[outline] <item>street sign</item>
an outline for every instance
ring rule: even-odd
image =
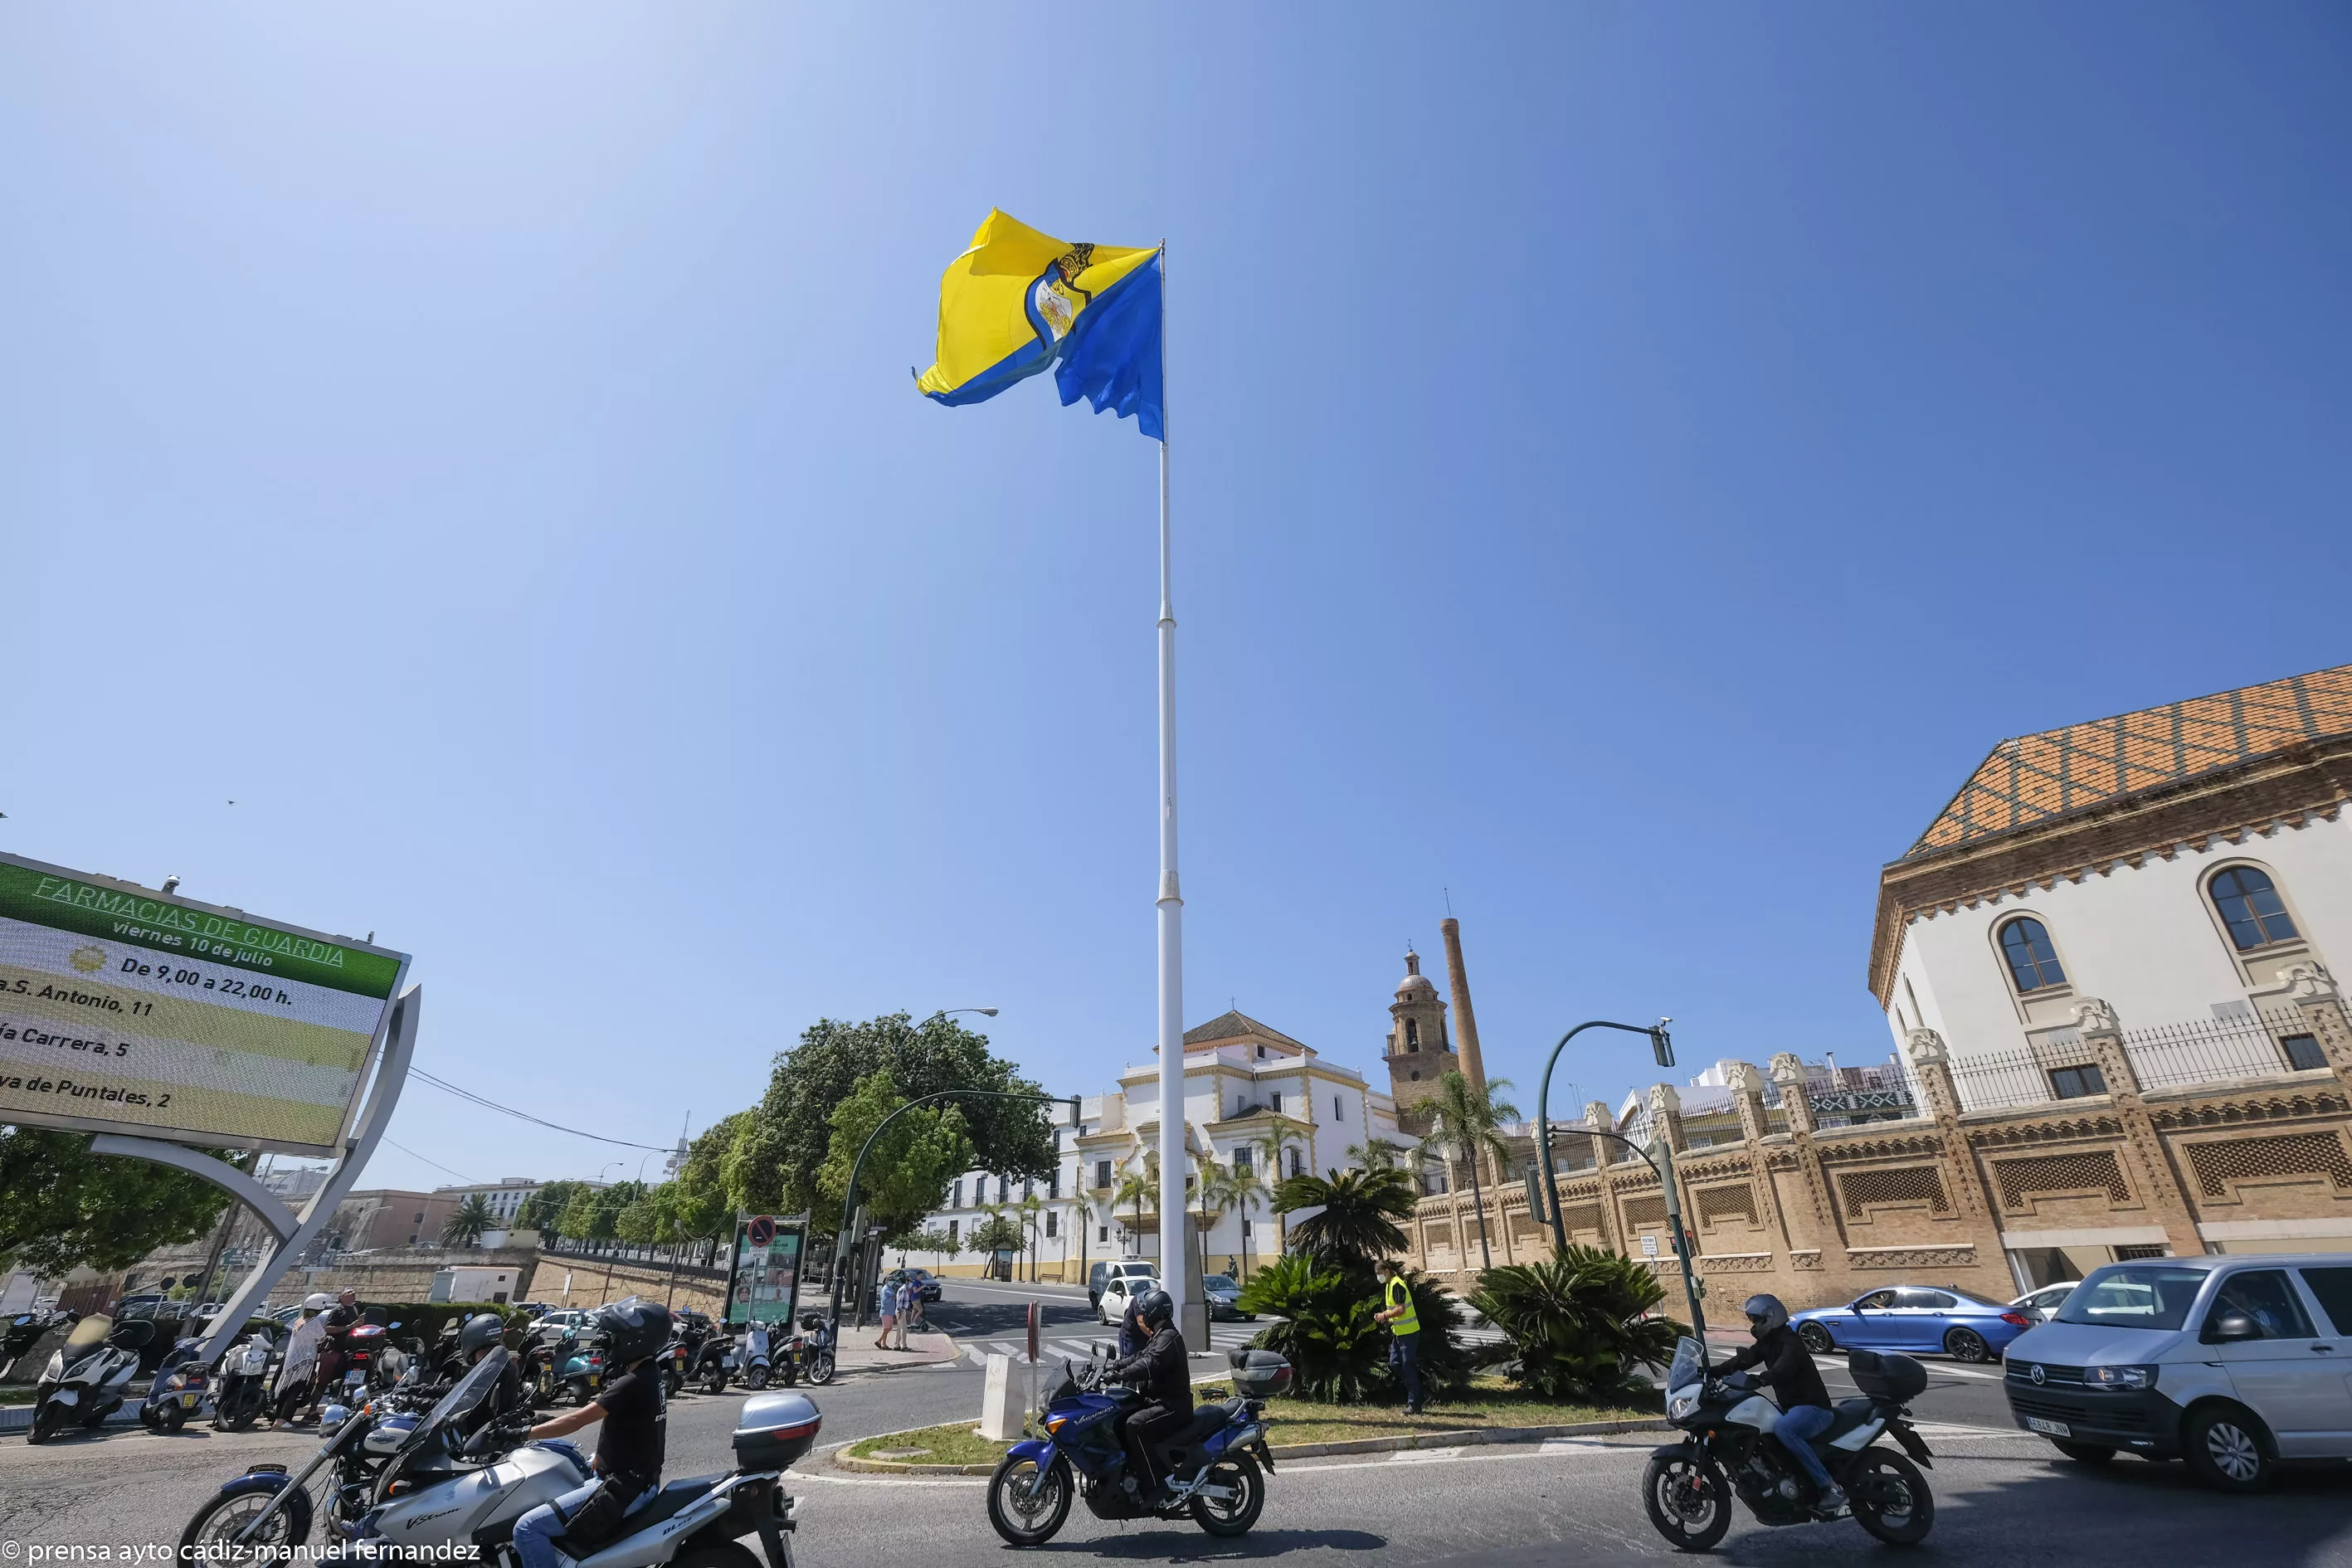
[[[316,1154],[333,1154],[341,1143],[410,960],[397,952],[0,854],[0,1121]]]
[[[1644,1258],[1654,1258],[1659,1256],[1658,1239],[1654,1235],[1645,1234],[1640,1237],[1642,1251]]]

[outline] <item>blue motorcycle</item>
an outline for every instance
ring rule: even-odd
[[[1099,1352],[1082,1367],[1065,1360],[1061,1378],[1047,1396],[1042,1424],[1045,1436],[1013,1445],[992,1475],[987,1493],[990,1521],[1002,1538],[1014,1546],[1042,1546],[1062,1528],[1076,1496],[1103,1521],[1190,1518],[1213,1537],[1236,1537],[1251,1530],[1265,1505],[1265,1479],[1274,1469],[1263,1420],[1264,1400],[1288,1388],[1293,1373],[1287,1362],[1268,1351],[1241,1350],[1229,1353],[1236,1397],[1198,1406],[1191,1422],[1156,1445],[1151,1457],[1167,1482],[1153,1497],[1143,1497],[1122,1440],[1125,1417],[1146,1402],[1139,1393],[1107,1382]]]

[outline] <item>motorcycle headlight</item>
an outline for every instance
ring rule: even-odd
[[[62,1381],[65,1370],[65,1363],[62,1351],[54,1352],[45,1368],[43,1377],[45,1381],[54,1382]]]
[[[1667,1413],[1671,1420],[1678,1420],[1686,1416],[1696,1408],[1700,1401],[1700,1391],[1694,1387],[1687,1387],[1670,1394],[1667,1407]]]
[[[2083,1377],[2086,1386],[2118,1389],[2144,1389],[2155,1387],[2159,1369],[2155,1365],[2101,1365],[2084,1367]]]

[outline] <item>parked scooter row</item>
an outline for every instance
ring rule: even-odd
[[[5,1378],[24,1356],[52,1329],[61,1325],[70,1326],[79,1321],[79,1314],[70,1310],[46,1309],[12,1315],[0,1325],[0,1378]]]
[[[144,1321],[118,1321],[104,1313],[82,1317],[43,1370],[35,1388],[33,1422],[27,1441],[42,1444],[71,1424],[94,1430],[124,1404],[132,1379],[140,1370],[140,1352],[152,1338],[153,1323]]]

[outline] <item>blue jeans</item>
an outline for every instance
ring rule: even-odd
[[[1388,1363],[1404,1384],[1408,1406],[1418,1408],[1423,1400],[1418,1367],[1418,1332],[1391,1335]]]
[[[515,1524],[511,1539],[524,1568],[557,1568],[569,1560],[553,1545],[553,1538],[562,1533],[567,1522],[593,1494],[602,1481],[593,1480],[524,1514]],[[657,1488],[648,1488],[630,1501],[624,1518],[657,1494]]]
[[[1827,1489],[1834,1485],[1826,1468],[1808,1439],[1827,1430],[1834,1422],[1833,1411],[1818,1405],[1797,1405],[1781,1414],[1773,1429],[1773,1436],[1806,1472],[1818,1489]]]

